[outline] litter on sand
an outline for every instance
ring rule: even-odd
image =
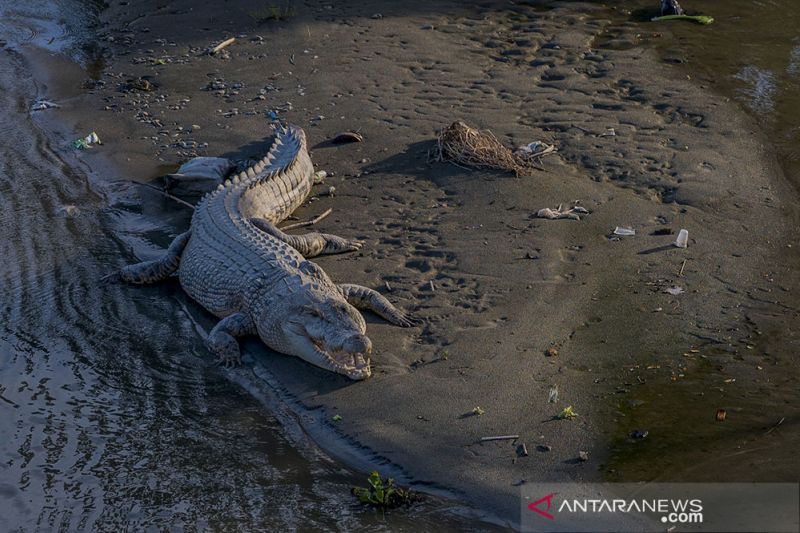
[[[501,440],[514,440],[519,438],[519,435],[503,435],[499,436],[481,437],[481,442]]]
[[[76,149],[82,150],[90,148],[92,145],[97,144],[101,146],[102,142],[97,134],[93,131],[87,136],[83,138],[75,140],[72,146]]]
[[[673,244],[679,248],[688,248],[688,230],[684,229],[681,229],[676,239]]]
[[[536,216],[539,218],[554,219],[563,219],[565,218],[575,220],[580,220],[580,214],[589,214],[588,210],[580,206],[575,205],[571,208],[565,209],[561,206],[564,204],[560,204],[556,209],[545,208],[538,211]]]
[[[233,37],[225,40],[220,43],[212,48],[209,48],[208,52],[211,56],[216,54],[228,46],[234,43],[236,39]]]
[[[537,168],[533,160],[545,154],[525,156],[511,150],[505,146],[489,131],[480,131],[461,121],[456,121],[446,128],[440,131],[431,158],[435,161],[451,162],[457,165],[475,168],[489,168],[514,172],[518,176],[524,174],[532,169]]]
[[[635,236],[635,230],[631,228],[627,227],[621,227],[617,226],[614,231],[613,233],[614,235],[623,236]]]
[[[194,196],[204,194],[219,185],[234,170],[236,165],[227,158],[211,157],[196,157],[183,164],[177,171],[164,177],[165,189],[179,195]]]
[[[528,159],[538,157],[542,157],[556,151],[555,145],[549,145],[541,141],[534,141],[526,145],[521,146],[517,149],[516,154],[524,159]]]
[[[550,389],[549,391],[548,398],[548,403],[557,403],[559,390],[557,385],[553,385]]]
[[[713,23],[714,21],[713,17],[702,15],[691,16],[689,15],[668,15],[651,18],[651,22],[656,22],[676,20],[684,20],[694,22],[703,25],[708,25]]]
[[[44,110],[52,108],[58,108],[61,106],[51,101],[45,100],[38,100],[32,105],[31,110],[36,111]]]
[[[668,288],[663,292],[673,295],[678,295],[683,293],[684,289],[678,286],[673,286]]]

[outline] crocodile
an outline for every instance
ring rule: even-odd
[[[306,259],[318,255],[348,252],[360,249],[364,242],[316,232],[300,235],[288,235],[276,226],[303,203],[310,193],[314,178],[314,170],[307,148],[305,133],[298,126],[277,127],[270,149],[264,158],[203,196],[196,206],[189,230],[174,239],[163,256],[157,259],[126,266],[114,274],[116,279],[133,284],[151,284],[177,274],[180,284],[189,296],[220,319],[206,339],[206,345],[223,366],[236,366],[242,361],[237,337],[256,334],[266,346],[277,352],[296,356],[311,364],[358,381],[371,376],[372,343],[366,335],[366,323],[359,310],[370,310],[393,324],[404,327],[416,326],[420,321],[395,307],[376,290],[353,284],[335,284],[319,266]]]

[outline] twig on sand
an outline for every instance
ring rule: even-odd
[[[210,50],[209,53],[210,55],[214,55],[223,49],[230,45],[234,43],[236,39],[233,37],[230,38],[225,40]]]
[[[785,420],[785,417],[782,417],[779,421],[772,426],[769,430],[767,430],[765,434],[769,434],[770,433],[780,426]]]
[[[133,183],[150,188],[158,192],[164,196],[173,200],[181,204],[194,210],[195,206],[171,194],[160,188],[150,184],[146,183],[131,181]]]
[[[681,276],[683,275],[684,269],[686,265],[687,260],[685,258],[684,260],[681,267],[679,272],[678,275]]]
[[[317,223],[331,214],[333,208],[329,208],[321,214],[311,220],[297,223],[293,224],[280,228],[282,232],[283,231],[300,227],[304,227],[313,225]]]
[[[483,437],[480,439],[482,443],[483,442],[501,440],[515,440],[519,438],[519,435],[502,435],[500,436],[495,436]]]

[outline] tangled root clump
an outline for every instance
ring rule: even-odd
[[[439,132],[436,145],[433,150],[433,161],[451,162],[457,165],[475,168],[490,168],[514,172],[517,176],[528,173],[532,168],[541,169],[533,160],[547,154],[542,152],[535,154],[525,153],[520,151],[514,152],[505,146],[489,131],[480,131],[461,121],[456,121],[446,128]],[[550,154],[553,150],[553,146],[544,151]]]

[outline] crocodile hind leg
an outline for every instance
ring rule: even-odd
[[[217,356],[217,363],[223,365],[228,368],[237,366],[241,361],[240,347],[236,338],[242,336],[256,333],[255,325],[250,316],[244,313],[238,312],[228,316],[220,321],[212,330],[207,339],[206,343],[209,350]]]
[[[404,312],[398,309],[382,295],[373,289],[353,284],[341,284],[337,286],[349,304],[359,309],[364,309],[369,310],[380,316],[392,324],[404,327],[410,327],[420,324],[419,320]]]
[[[181,255],[187,244],[191,235],[190,230],[179,235],[173,240],[164,256],[159,259],[126,266],[121,269],[118,274],[118,278],[123,281],[134,284],[145,284],[154,283],[165,279],[177,271],[180,263]]]
[[[350,240],[334,235],[322,233],[314,232],[296,236],[287,234],[282,231],[269,221],[261,218],[251,218],[250,221],[254,226],[293,247],[305,257],[314,257],[318,255],[342,253],[359,250],[363,245],[362,241],[354,240]]]

